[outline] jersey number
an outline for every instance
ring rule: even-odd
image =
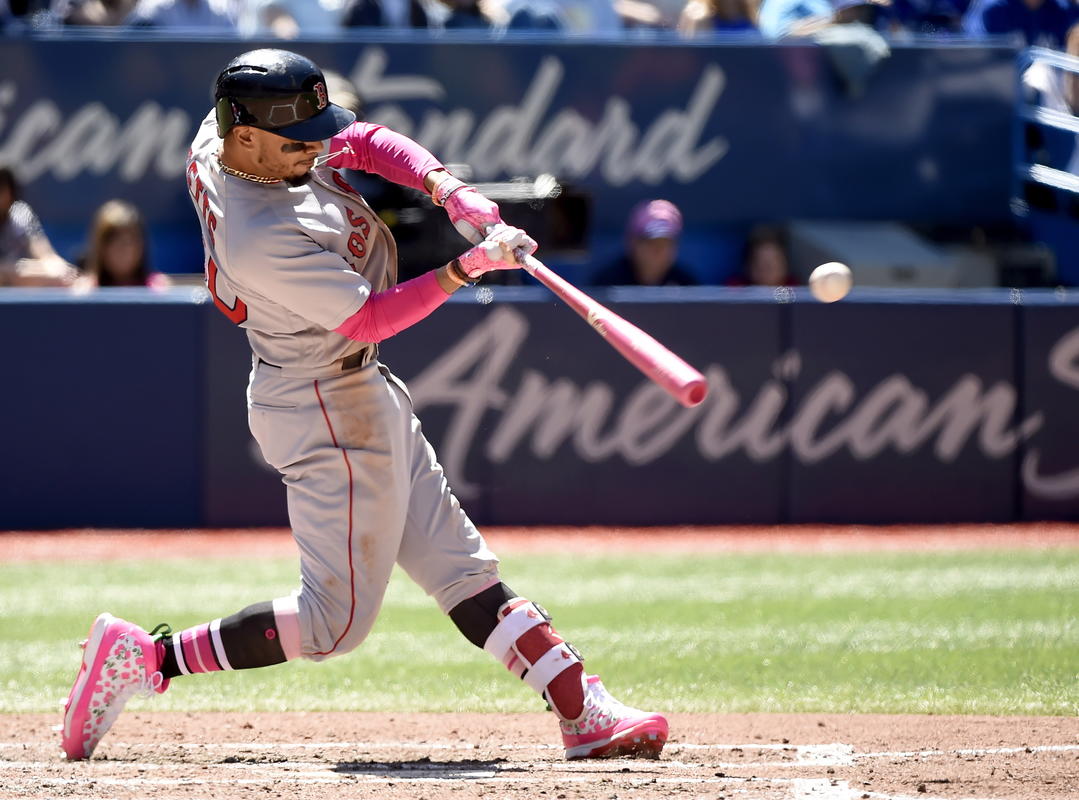
[[[218,269],[213,259],[209,257],[206,270],[207,278],[207,287],[212,296],[216,308],[235,324],[240,325],[246,321],[248,316],[247,305],[239,297],[235,297],[234,306],[230,308],[222,301],[218,295],[216,287]]]

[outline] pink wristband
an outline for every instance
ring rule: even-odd
[[[355,341],[376,343],[388,338],[423,319],[448,299],[449,295],[440,285],[434,270],[394,287],[371,295],[361,307],[334,331]]]

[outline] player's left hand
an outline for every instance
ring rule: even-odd
[[[486,197],[474,188],[451,176],[443,179],[435,189],[432,196],[435,203],[444,207],[450,220],[461,235],[474,244],[478,244],[484,240],[484,233],[490,226],[503,224],[498,205]]]
[[[485,273],[495,270],[515,269],[520,267],[519,255],[531,255],[537,249],[537,244],[524,230],[503,224],[492,227],[487,236],[482,242],[459,257],[458,261],[462,269],[469,278],[476,279]]]

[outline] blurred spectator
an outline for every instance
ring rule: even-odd
[[[822,28],[831,23],[832,7],[830,0],[762,0],[758,17],[758,25],[762,34],[769,38],[778,39],[787,36],[805,35]]]
[[[692,36],[700,33],[717,32],[757,31],[757,7],[754,0],[688,0],[681,14],[678,24],[678,29],[683,35]]]
[[[1051,66],[1040,59],[1027,68],[1022,75],[1022,84],[1025,101],[1068,115],[1079,116],[1079,74]],[[1033,147],[1032,161],[1079,175],[1079,136],[1072,132],[1064,130],[1036,127],[1037,145]],[[1065,50],[1070,55],[1079,57],[1079,25],[1074,25],[1069,32]],[[1028,142],[1031,134],[1028,130]]]
[[[23,31],[50,23],[53,19],[50,0],[0,0],[0,31],[9,32]]]
[[[760,226],[750,231],[744,249],[740,273],[726,282],[729,286],[791,286],[798,285],[790,271],[789,248],[787,238],[782,230],[771,226]]]
[[[623,28],[622,18],[617,11],[612,0],[560,0],[562,4],[562,11],[569,31],[588,34],[600,33],[605,34],[622,32]]]
[[[974,0],[963,19],[964,32],[975,37],[1010,34],[1021,37],[1025,46],[1041,46],[1063,51],[1070,28],[1079,21],[1079,7],[1071,0]]]
[[[443,22],[443,27],[448,30],[489,30],[492,26],[492,21],[478,0],[442,0],[443,5],[449,10]]]
[[[152,288],[164,288],[172,283],[165,274],[150,270],[145,230],[142,218],[135,206],[123,200],[109,200],[97,210],[92,223],[89,240],[89,248],[82,265],[84,274],[79,281],[79,288],[130,286],[146,286]]]
[[[893,0],[894,18],[897,25],[901,28],[912,33],[932,35],[947,34],[961,34],[963,29],[963,16],[967,10],[971,0]]]
[[[237,21],[233,12],[233,5],[227,0],[139,0],[129,20],[132,25],[176,30],[191,29],[229,33],[237,33]]]
[[[56,253],[46,235],[38,218],[30,206],[20,198],[20,188],[12,170],[6,167],[0,167],[0,286],[70,286],[77,276],[77,271]]]
[[[351,79],[340,73],[329,69],[324,69],[323,72],[326,83],[328,97],[331,102],[353,112],[358,122],[364,119],[365,109],[362,99],[356,86]]]
[[[246,0],[240,22],[240,32],[246,36],[270,36],[280,39],[293,39],[300,35],[309,36],[336,35],[341,29],[345,0]]]
[[[596,285],[632,285],[651,286],[674,285],[695,285],[699,282],[688,269],[677,261],[679,241],[682,230],[682,214],[676,206],[667,200],[658,199],[645,202],[635,207],[631,213],[626,230],[626,252],[614,262],[595,274],[592,281]]]
[[[611,0],[482,0],[481,7],[492,22],[496,30],[527,31],[547,31],[579,34],[618,33],[623,30],[622,21]]]
[[[859,23],[872,28],[882,27],[890,16],[890,0],[763,0],[759,12],[758,25],[762,34],[768,38],[777,39],[789,36],[809,36],[836,25]]]
[[[634,29],[672,29],[676,28],[684,3],[679,0],[613,0],[615,10],[622,19],[625,28]]]
[[[118,26],[125,25],[138,0],[55,0],[52,13],[61,24],[73,26]]]
[[[508,30],[530,30],[565,31],[568,26],[562,7],[557,0],[506,0],[502,7],[502,11],[505,17],[504,27]]]
[[[418,0],[346,0],[340,24],[345,28],[360,27],[425,28],[429,26],[429,20],[423,3]]]

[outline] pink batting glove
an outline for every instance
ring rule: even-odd
[[[473,281],[489,271],[520,268],[519,255],[531,255],[537,248],[536,242],[521,229],[499,224],[491,230],[486,239],[459,257],[458,262],[463,272]]]
[[[450,220],[458,232],[474,245],[484,241],[484,233],[490,226],[503,224],[498,205],[470,186],[451,176],[442,180],[436,188],[432,196],[432,202],[445,208]]]

